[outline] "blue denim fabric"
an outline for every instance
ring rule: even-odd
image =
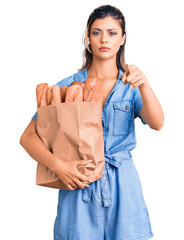
[[[120,77],[123,72],[120,68],[118,79],[106,101],[102,113],[102,121],[104,144],[105,165],[103,171],[103,178],[89,184],[89,187],[82,189],[78,188],[74,190],[59,190],[59,194],[57,210],[57,214],[54,225],[54,240],[84,240],[88,239],[93,240],[147,240],[153,236],[149,215],[143,195],[141,183],[133,161],[133,157],[130,151],[136,147],[136,139],[134,119],[139,117],[144,125],[148,125],[140,116],[140,111],[143,106],[141,95],[138,87],[131,89],[129,82],[124,86]],[[80,81],[84,82],[87,77],[87,68],[74,74],[55,84],[60,87],[65,86],[69,86],[74,81]],[[31,119],[37,120],[37,111]]]

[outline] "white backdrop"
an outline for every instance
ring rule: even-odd
[[[93,9],[103,4],[112,4],[123,12],[126,22],[127,36],[125,52],[126,63],[137,65],[145,74],[164,111],[165,122],[163,128],[159,131],[154,130],[142,124],[139,118],[135,120],[137,139],[137,147],[132,151],[134,162],[139,174],[142,184],[144,197],[148,208],[155,240],[163,240],[184,239],[183,225],[184,203],[183,185],[184,181],[183,124],[183,86],[183,67],[184,42],[183,25],[184,19],[182,1],[177,0],[173,1],[121,0],[106,1],[100,0],[86,1],[33,0],[29,1],[21,0],[13,1],[8,0],[0,2],[0,30],[1,34],[0,43],[1,115],[1,197],[0,212],[1,224],[0,239],[6,240],[10,239],[29,240],[53,240],[53,228],[57,210],[58,190],[41,187],[35,184],[37,162],[31,158],[19,143],[20,137],[36,111],[36,85],[42,82],[46,82],[51,85],[75,73],[82,65],[82,52],[84,48],[82,40],[88,18]]]

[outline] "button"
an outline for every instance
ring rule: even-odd
[[[104,127],[104,123],[102,121],[102,127]]]
[[[126,108],[127,111],[129,108],[129,106],[124,107]]]

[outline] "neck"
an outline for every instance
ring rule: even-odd
[[[116,65],[116,56],[115,58],[102,61],[101,59],[93,58],[92,63],[90,67],[87,71],[88,78],[91,77],[96,77],[104,80],[106,79],[113,78],[117,79],[118,77],[118,73],[119,73],[118,69]]]

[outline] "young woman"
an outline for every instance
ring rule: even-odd
[[[57,214],[54,225],[54,240],[132,240],[130,239],[147,240],[153,236],[148,210],[143,195],[141,183],[130,151],[136,147],[136,139],[134,121],[136,117],[140,118],[143,124],[148,125],[152,129],[159,130],[163,127],[164,118],[161,106],[153,92],[144,73],[136,65],[126,65],[124,59],[124,54],[126,38],[125,19],[121,11],[114,7],[109,5],[104,5],[95,9],[91,14],[87,22],[87,28],[85,41],[86,45],[84,56],[85,61],[81,69],[76,73],[68,77],[57,83],[60,87],[65,86],[69,86],[74,81],[80,81],[85,82],[85,79],[91,77],[97,77],[101,79],[103,96],[102,122],[104,142],[105,165],[103,172],[103,177],[95,182],[89,183],[89,188],[85,182],[89,181],[90,177],[88,178],[77,171],[76,165],[71,167],[67,163],[58,158],[48,151],[36,133],[36,125],[37,113],[33,116],[31,121],[21,137],[20,142],[32,158],[48,167],[55,172],[66,184],[69,190],[59,190],[59,194],[57,210]],[[81,160],[81,164],[87,164],[88,161]],[[76,176],[72,175],[75,167]]]

